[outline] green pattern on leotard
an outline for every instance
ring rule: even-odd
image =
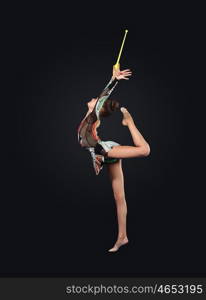
[[[94,109],[95,113],[96,113],[97,119],[101,119],[99,117],[99,113],[105,102],[107,100],[114,89],[118,82],[118,81],[115,77],[115,79],[112,78],[106,86],[99,97]]]
[[[119,159],[117,158],[105,158],[104,160],[104,164],[109,164],[117,162]]]

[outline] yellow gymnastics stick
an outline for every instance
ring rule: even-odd
[[[120,68],[120,64],[119,63],[123,48],[127,33],[128,33],[128,30],[125,30],[125,33],[122,43],[119,53],[116,63],[114,66],[115,69],[119,69]]]

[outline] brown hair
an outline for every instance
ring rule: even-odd
[[[110,116],[113,112],[117,111],[120,107],[120,106],[119,102],[115,101],[116,100],[107,99],[104,104],[100,111],[100,117],[106,117]]]

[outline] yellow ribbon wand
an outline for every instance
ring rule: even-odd
[[[119,53],[116,63],[114,66],[114,68],[117,69],[115,70],[120,69],[120,64],[119,63],[123,48],[125,42],[126,36],[128,32],[128,30],[125,30],[125,33],[122,43]]]

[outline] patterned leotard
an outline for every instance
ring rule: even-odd
[[[107,152],[114,146],[119,145],[118,143],[111,141],[102,141],[98,136],[96,132],[96,127],[99,125],[100,119],[99,113],[105,102],[107,100],[118,83],[118,80],[112,78],[106,86],[100,95],[92,112],[83,119],[80,124],[78,128],[78,140],[81,146],[90,152],[92,158],[94,170],[97,176],[105,163],[112,163],[117,161],[118,159],[107,158]]]

